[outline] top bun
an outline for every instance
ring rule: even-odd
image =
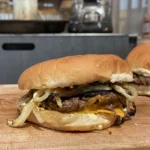
[[[141,44],[135,47],[129,54],[126,59],[127,62],[131,68],[132,69],[143,69],[141,68],[145,69],[150,70],[150,43],[145,43],[147,44]]]
[[[132,72],[128,66],[126,62],[119,57],[114,55],[103,55],[89,54],[87,55],[83,55],[69,56],[57,59],[50,60],[42,62],[31,67],[24,71],[20,77],[18,83],[20,89],[40,89],[49,88],[51,89],[59,87],[63,88],[64,87],[68,87],[74,85],[78,85],[85,84],[97,81],[101,81],[103,82],[107,81],[116,82],[128,82],[133,81],[132,74]]]

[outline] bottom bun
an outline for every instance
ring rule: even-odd
[[[150,96],[150,86],[142,85],[137,85],[133,84],[133,87],[136,88],[136,89],[138,93],[138,95],[149,96]]]
[[[98,129],[98,130],[102,130],[107,128],[111,126],[115,123],[116,117],[116,116],[108,114],[109,113],[100,113],[96,114],[92,113],[72,113],[66,114],[68,113],[62,113],[55,111],[47,110],[43,110],[43,109],[39,111],[39,112],[44,122],[45,123],[41,123],[38,121],[33,113],[31,113],[27,120],[36,124],[40,125],[44,127],[58,130],[69,131],[90,131]]]

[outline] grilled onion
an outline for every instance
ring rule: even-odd
[[[36,113],[35,107],[37,106],[37,102],[41,102],[47,98],[50,94],[50,91],[48,90],[45,91],[45,93],[42,91],[39,90],[37,91],[33,94],[33,99],[32,99],[27,103],[26,104],[23,109],[20,115],[17,119],[13,120],[8,120],[7,122],[9,126],[15,127],[22,126],[32,111],[33,109],[33,114],[34,112],[36,118],[41,122],[43,122],[42,117],[41,119],[41,115],[40,117],[37,111]]]
[[[45,93],[43,91],[40,91],[40,90],[37,91],[33,94],[33,99],[35,102],[41,102],[47,98],[48,98],[49,95],[52,93],[48,90],[45,91]],[[43,93],[44,93],[44,94]],[[43,95],[42,94],[43,94]],[[41,96],[42,95],[42,96]]]
[[[33,110],[33,112],[35,116],[39,123],[44,123],[44,121],[39,112],[38,108],[34,107]]]
[[[125,96],[129,102],[134,102],[135,99],[137,95],[137,91],[135,90],[136,89],[129,85],[123,85],[122,87],[118,85],[113,85],[112,87],[119,93]],[[127,92],[127,89],[131,94],[130,96]]]
[[[54,97],[58,106],[61,108],[62,106],[62,102],[60,97],[56,96],[57,97]]]
[[[34,101],[33,100],[33,99],[27,103],[24,107],[20,115],[17,119],[13,120],[8,120],[7,123],[9,126],[16,127],[22,126],[32,111],[35,105]]]

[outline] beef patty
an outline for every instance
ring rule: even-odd
[[[134,73],[133,75],[134,79],[133,83],[139,85],[150,85],[150,77],[146,77],[141,75],[138,75]]]
[[[71,98],[66,97],[65,99],[65,97],[61,98],[62,100],[62,107],[59,107],[56,102],[56,101],[52,95],[48,97],[45,101],[42,102],[40,106],[45,108],[46,109],[51,110],[55,110],[61,112],[69,112],[78,111],[82,109],[87,105],[88,101],[88,99],[97,96],[95,95],[100,95],[104,96],[107,100],[106,105],[106,109],[110,109],[110,107],[113,108],[113,103],[117,100],[118,100],[122,103],[123,107],[126,107],[126,100],[124,96],[122,96],[115,92],[111,91],[98,91],[100,92],[95,92],[85,93],[81,95],[74,97],[69,97]],[[108,106],[109,105],[111,106]]]

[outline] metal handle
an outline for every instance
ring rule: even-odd
[[[10,51],[17,51],[15,50],[20,51],[25,51],[23,50],[27,51],[30,51],[35,49],[35,45],[32,43],[4,43],[2,46],[3,50]]]

